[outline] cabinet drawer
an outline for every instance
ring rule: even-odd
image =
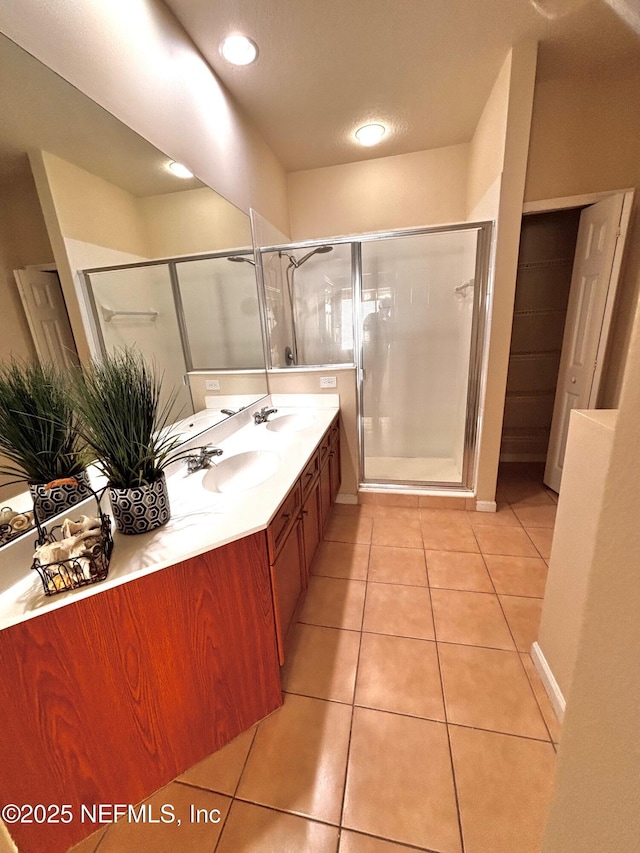
[[[319,472],[319,452],[317,451],[308,463],[300,477],[300,481],[302,492],[302,500],[304,500],[311,489]]]
[[[293,521],[297,518],[301,505],[301,494],[299,482],[297,482],[280,507],[277,513],[268,528],[267,533],[270,559],[272,563],[285,539],[289,528]]]

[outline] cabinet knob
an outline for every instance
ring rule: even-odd
[[[575,376],[572,376],[570,381],[571,381],[572,384],[575,384],[576,382],[577,381]]]

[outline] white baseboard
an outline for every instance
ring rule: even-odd
[[[533,643],[531,650],[531,656],[535,667],[538,673],[558,719],[562,723],[564,717],[566,706],[566,701],[537,641]]]
[[[497,505],[496,501],[476,501],[476,511],[480,512],[495,513],[497,510]]]
[[[357,505],[358,503],[358,496],[356,495],[347,494],[339,493],[336,498],[336,503],[340,504]]]

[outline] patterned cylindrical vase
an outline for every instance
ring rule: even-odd
[[[166,523],[170,517],[170,507],[166,480],[164,472],[160,478],[150,484],[123,489],[109,487],[109,494],[111,507],[117,530],[124,534],[141,534],[155,529]]]
[[[76,484],[64,481],[57,485],[47,488],[47,484],[29,484],[30,491],[35,511],[40,522],[44,522],[56,515],[64,512],[79,503],[92,496],[89,479],[86,470],[67,479],[77,481]]]

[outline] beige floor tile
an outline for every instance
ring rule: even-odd
[[[497,648],[510,650],[514,649],[513,641],[496,595],[484,593],[439,589],[432,589],[431,594],[436,636],[438,641]]]
[[[445,853],[461,853],[454,787],[445,724],[355,707],[348,769],[343,824],[346,828]]]
[[[555,523],[557,509],[557,505],[553,502],[534,506],[521,505],[514,508],[514,512],[523,527],[528,528],[553,528]]]
[[[449,726],[465,849],[465,853],[540,853],[548,805],[551,795],[555,758],[552,744],[496,733]]]
[[[221,749],[199,762],[184,773],[177,777],[179,781],[216,792],[227,794],[233,797],[254,737],[256,729],[252,727]]]
[[[430,587],[434,587],[483,592],[495,592],[481,554],[451,551],[434,551],[426,550],[426,555],[428,579]]]
[[[367,576],[370,545],[362,544],[327,541],[322,541],[319,546],[311,566],[311,574],[357,580],[366,580]]]
[[[433,508],[455,510],[466,510],[467,499],[462,497],[458,498],[445,496],[427,496],[419,496],[419,508]]]
[[[457,510],[442,508],[420,508],[420,519],[423,526],[436,526],[441,525],[454,527],[458,527],[464,530],[468,529],[470,525],[469,514],[463,510]]]
[[[417,506],[398,505],[398,506],[377,503],[374,508],[373,512],[374,518],[389,522],[390,526],[397,526],[406,523],[412,524],[420,520],[420,511]]]
[[[355,696],[355,703],[362,706],[420,717],[445,721],[444,709],[436,645],[432,641],[365,633],[362,637]]]
[[[421,639],[435,639],[430,594],[428,588],[384,583],[380,584],[369,582],[367,589],[363,626],[363,631],[385,634],[403,636]]]
[[[520,656],[530,683],[536,697],[544,719],[552,739],[555,743],[559,743],[561,732],[561,724],[558,719],[531,657],[529,654],[520,652]]]
[[[474,531],[482,554],[491,554],[536,557],[538,553],[524,530],[520,528],[506,526],[476,525]]]
[[[215,853],[303,853],[335,853],[338,842],[338,828],[315,822],[291,814],[287,814],[235,800],[232,806]]]
[[[486,554],[484,559],[497,593],[502,594],[543,598],[544,594],[548,568],[543,559],[535,557],[523,557],[492,555]]]
[[[473,529],[467,520],[453,524],[441,524],[422,521],[422,534],[425,549],[432,550],[471,552],[477,553],[479,549]],[[466,512],[461,514],[466,516]]]
[[[541,482],[525,482],[503,483],[501,492],[509,503],[513,509],[522,506],[529,506],[542,505],[553,503],[553,501],[546,489]]]
[[[191,853],[210,853],[216,844],[232,801],[225,796],[178,783],[173,781],[144,802],[152,809],[151,817],[156,820],[161,818],[161,807],[173,806],[173,811],[164,811],[167,816],[173,813],[175,820],[171,823],[158,823],[129,821],[124,819],[109,827],[100,844],[99,850],[103,853],[119,853],[136,850],[158,853],[174,853],[179,850]],[[207,819],[202,815],[199,820],[192,820],[189,813],[193,805],[194,814],[206,811]]]
[[[103,836],[106,832],[108,827],[104,827],[96,831],[78,843],[69,848],[68,853],[96,853],[97,848]]]
[[[548,733],[533,692],[517,652],[449,644],[439,644],[439,651],[448,721],[452,723],[534,738],[548,739]]]
[[[406,584],[416,586],[427,586],[427,577],[425,557],[422,548],[415,548],[372,545],[369,562],[369,581],[380,583]]]
[[[467,513],[469,521],[473,527],[478,525],[497,526],[520,526],[520,522],[507,502],[499,502],[495,513],[473,511]]]
[[[361,630],[366,583],[362,581],[316,576],[311,576],[304,603],[299,616],[301,622],[327,627],[342,628],[353,630]]]
[[[288,692],[314,697],[349,703],[353,701],[356,671],[360,644],[360,632],[297,623],[288,637],[286,661],[282,674],[283,689]]]
[[[352,707],[343,704],[287,694],[284,706],[260,724],[236,796],[259,804],[336,824],[340,818],[351,721]]]
[[[519,651],[530,653],[532,644],[537,640],[543,603],[541,599],[503,595],[499,597],[510,628]]]
[[[391,546],[409,548],[422,548],[423,544],[418,512],[416,509],[412,518],[406,517],[410,511],[404,511],[407,515],[401,518],[389,508],[384,508],[385,512],[379,515],[376,509],[373,525],[373,531],[371,541],[374,546]]]
[[[533,542],[541,557],[548,559],[551,557],[551,551],[553,536],[553,529],[545,528],[526,528],[527,533]]]
[[[418,507],[419,499],[418,495],[395,494],[379,492],[377,496],[376,505],[380,507],[407,507],[416,508]]]
[[[354,517],[361,517],[373,515],[373,504],[341,504],[335,503],[331,510],[332,516],[341,517],[345,516]]]
[[[373,520],[372,516],[366,515],[353,516],[345,515],[332,515],[328,522],[324,537],[325,540],[353,543],[369,544],[371,539]]]
[[[399,845],[395,843],[349,831],[343,830],[340,841],[339,853],[419,853],[415,847],[409,848],[403,845]]]

